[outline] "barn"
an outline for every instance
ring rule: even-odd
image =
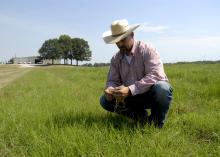
[[[50,59],[43,59],[39,56],[30,56],[28,57],[15,57],[11,59],[12,64],[52,64],[52,60]],[[61,64],[61,59],[56,59],[55,61],[54,59],[54,64]]]

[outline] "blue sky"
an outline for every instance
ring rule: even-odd
[[[127,19],[130,24],[138,23],[142,25],[135,32],[135,39],[151,43],[158,51],[161,57],[164,62],[190,61],[201,60],[220,60],[220,1],[216,0],[171,0],[167,1],[163,0],[137,0],[133,1],[123,0],[119,1],[115,0],[108,1],[100,0],[42,0],[0,0],[0,61],[5,61],[16,55],[17,57],[26,56],[38,55],[38,51],[44,41],[50,38],[57,38],[62,34],[67,34],[74,38],[75,37],[83,38],[88,41],[92,52],[92,63],[99,62],[109,62],[111,58],[117,51],[117,47],[114,45],[105,44],[102,39],[102,33],[110,28],[111,22],[117,19]]]

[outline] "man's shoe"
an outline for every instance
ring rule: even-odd
[[[164,123],[162,122],[158,122],[157,118],[154,118],[151,114],[148,118],[147,122],[150,127],[154,122],[154,126],[157,128],[161,129],[163,127]]]

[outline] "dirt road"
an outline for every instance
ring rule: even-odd
[[[6,86],[7,85],[11,82],[19,77],[23,76],[26,72],[30,71],[33,68],[28,68],[28,66],[16,65],[0,65],[0,89]]]

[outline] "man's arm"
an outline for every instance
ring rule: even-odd
[[[121,82],[120,77],[120,75],[118,65],[119,64],[116,60],[116,56],[113,56],[111,60],[110,68],[108,73],[106,85],[105,90],[104,89],[105,96],[108,101],[112,101],[114,98],[113,92],[115,89],[115,87],[119,86]]]
[[[121,79],[119,69],[119,62],[120,61],[116,60],[116,56],[113,56],[111,60],[110,68],[108,73],[106,85],[106,88],[110,87],[114,87],[113,88],[121,85]]]
[[[141,80],[137,81],[132,85],[129,86],[129,88],[131,92],[132,95],[141,94],[149,90],[151,86],[155,84],[157,81],[164,80],[168,80],[164,72],[163,63],[162,63],[159,55],[156,51],[155,49],[148,45],[147,44],[143,50],[144,56],[145,75]]]

